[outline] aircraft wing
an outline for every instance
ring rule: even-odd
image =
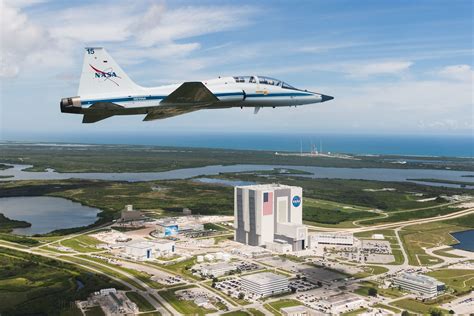
[[[201,82],[185,82],[168,96],[160,102],[160,105],[147,114],[143,121],[163,119],[180,115],[196,111],[207,107],[220,100]]]
[[[181,105],[187,104],[190,105],[197,103],[211,103],[219,101],[219,99],[201,82],[185,82],[179,87],[159,103],[170,105],[170,104]]]
[[[181,106],[160,106],[155,109],[147,114],[143,120],[144,121],[148,121],[168,118],[188,113],[196,111],[202,109],[202,107],[197,107],[187,106],[189,107]]]

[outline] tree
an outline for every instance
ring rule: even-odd
[[[368,289],[368,295],[371,296],[376,297],[378,293],[377,289],[372,287]]]
[[[441,310],[435,308],[430,310],[430,315],[433,316],[442,316],[442,314]]]
[[[238,298],[241,300],[243,300],[245,296],[246,295],[242,292],[241,292],[238,294]]]
[[[404,310],[401,314],[401,316],[409,316],[410,315],[408,311]]]
[[[218,278],[216,277],[215,277],[211,280],[215,283],[218,282]]]
[[[449,310],[449,314],[455,314],[455,311],[453,310]]]

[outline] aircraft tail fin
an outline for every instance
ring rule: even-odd
[[[141,87],[134,83],[123,70],[107,52],[103,47],[86,47],[85,50],[84,61],[79,86],[78,95],[82,97],[88,95],[97,95],[118,92],[132,92],[140,89]]]

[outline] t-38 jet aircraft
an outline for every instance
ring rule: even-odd
[[[100,47],[86,47],[79,87],[78,96],[61,99],[60,105],[61,111],[67,113],[83,114],[83,123],[93,123],[115,115],[127,115],[142,114],[146,115],[144,121],[167,118],[203,109],[215,109],[237,107],[253,107],[256,113],[263,107],[272,107],[295,106],[323,102],[334,99],[330,96],[305,90],[298,89],[280,80],[262,76],[245,76],[223,77],[208,80],[188,82],[157,87],[143,87],[134,83],[106,51]]]

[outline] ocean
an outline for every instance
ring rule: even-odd
[[[432,156],[465,157],[474,157],[474,136],[402,135],[361,135],[329,134],[300,134],[230,133],[170,133],[133,134],[127,133],[120,134],[114,133],[58,135],[39,136],[29,141],[70,142],[79,143],[102,144],[158,145],[163,146],[194,147],[237,149],[281,151],[299,152],[302,148],[303,152],[309,152],[312,146],[316,146],[319,151],[322,145],[323,152],[331,152],[355,154],[370,154]]]

